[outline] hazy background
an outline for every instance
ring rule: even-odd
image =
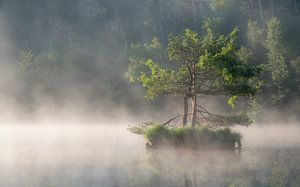
[[[30,186],[34,187],[71,186],[108,187],[183,186],[184,178],[195,181],[200,186],[282,186],[300,186],[299,133],[300,99],[300,20],[299,16],[300,4],[297,0],[98,0],[0,0],[0,186],[11,187]],[[133,135],[126,131],[127,126],[143,121],[164,121],[181,111],[181,97],[164,98],[160,97],[153,101],[144,100],[144,92],[139,85],[130,84],[126,77],[128,66],[134,60],[144,60],[149,58],[166,63],[165,49],[169,33],[182,34],[185,28],[191,28],[201,33],[202,21],[208,18],[215,18],[217,23],[214,27],[218,33],[226,33],[237,26],[240,30],[240,43],[249,49],[253,55],[248,62],[257,65],[262,64],[271,67],[261,76],[265,84],[261,92],[251,100],[242,97],[235,110],[247,111],[255,118],[255,123],[249,128],[233,127],[243,135],[243,149],[240,155],[218,152],[166,151],[157,158],[145,151],[143,137]],[[225,103],[226,97],[218,98],[201,98],[200,102],[213,112],[232,111]],[[281,55],[284,60],[279,62],[280,66],[269,59],[269,54]],[[273,16],[280,22],[280,26],[269,30],[268,25]],[[272,74],[276,70],[287,73],[280,79],[273,79]],[[161,47],[154,49],[149,47],[155,36]],[[268,36],[274,42],[274,46],[265,46]]]
[[[295,0],[273,0],[267,1],[251,0],[123,0],[71,0],[0,0],[0,85],[1,89],[0,98],[0,111],[3,119],[14,120],[27,120],[51,117],[80,117],[92,120],[111,120],[131,118],[136,122],[142,119],[149,120],[156,117],[164,110],[173,117],[181,110],[179,98],[159,98],[155,101],[146,101],[142,89],[137,85],[130,84],[125,75],[131,59],[143,59],[152,58],[162,61],[167,61],[164,49],[167,43],[168,33],[180,34],[188,27],[201,33],[202,21],[208,18],[216,18],[218,23],[215,28],[217,32],[228,32],[236,26],[240,29],[240,39],[242,45],[252,50],[253,56],[249,63],[258,64],[271,64],[268,60],[269,49],[259,42],[266,39],[268,31],[267,25],[273,16],[280,20],[279,37],[275,39],[284,58],[285,70],[289,74],[282,80],[272,80],[271,72],[264,72],[263,77],[266,86],[256,99],[255,107],[259,116],[265,116],[272,121],[276,116],[282,123],[292,118],[294,122],[299,116],[299,78],[300,72],[299,35],[300,31],[299,16],[299,3]],[[150,44],[154,36],[158,38],[162,47],[157,51],[143,48],[144,44]],[[223,100],[219,99],[211,108],[222,108],[228,110]],[[248,27],[249,22],[256,22],[256,26]],[[247,109],[247,100],[240,106]],[[264,30],[265,34],[259,34],[260,30]],[[203,98],[203,104],[209,99]]]

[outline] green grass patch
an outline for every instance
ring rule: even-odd
[[[189,148],[217,148],[234,149],[236,145],[240,146],[241,136],[239,133],[232,132],[229,128],[220,129],[216,130],[209,129],[206,127],[186,127],[174,128],[170,129],[162,125],[155,125],[146,130],[144,135],[151,145],[152,148],[164,146],[169,146]]]

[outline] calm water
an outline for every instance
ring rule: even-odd
[[[162,151],[158,153],[145,153],[143,137],[132,135],[126,131],[126,126],[51,126],[26,125],[22,126],[0,126],[0,187],[65,187],[69,186],[76,187],[118,187],[135,186],[139,187],[148,186],[231,186],[273,186],[282,182],[285,186],[295,186],[300,185],[300,137],[300,127],[266,127],[236,128],[243,133],[243,152],[239,155],[217,151],[201,153],[182,151]]]

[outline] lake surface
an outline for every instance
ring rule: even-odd
[[[143,137],[131,134],[126,130],[126,126],[64,126],[42,125],[14,125],[14,126],[0,126],[0,187],[11,187],[93,187],[160,186],[271,186],[281,183],[285,186],[300,186],[300,128],[296,126],[282,127],[265,127],[235,128],[243,134],[243,149],[240,154],[236,154],[219,151],[201,152],[192,152],[184,150],[173,150],[150,153],[145,150],[145,143]]]

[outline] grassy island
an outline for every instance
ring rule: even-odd
[[[155,149],[156,148],[166,148],[164,147],[173,148],[180,148],[203,149],[212,149],[217,148],[234,150],[236,148],[241,148],[241,134],[234,132],[228,128],[212,129],[205,127],[182,127],[172,128],[159,124],[155,124],[155,125],[138,129],[137,127],[129,129],[132,132],[138,134],[143,134],[147,142],[147,148]]]
[[[148,142],[148,148],[155,148],[167,146],[176,147],[192,148],[195,149],[200,148],[204,149],[214,148],[235,149],[236,146],[241,148],[241,134],[233,132],[228,128],[224,128],[216,130],[213,130],[206,127],[186,127],[172,128],[168,128],[162,125],[155,125],[146,130],[144,135]]]

